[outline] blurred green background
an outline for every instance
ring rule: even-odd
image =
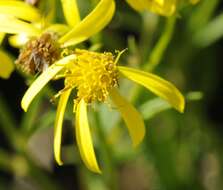
[[[105,190],[109,189],[134,190],[200,190],[221,190],[223,186],[223,90],[222,86],[223,80],[223,39],[223,2],[219,0],[203,0],[195,6],[189,5],[182,7],[177,16],[168,18],[155,15],[148,12],[139,13],[130,8],[124,0],[116,0],[116,12],[114,18],[104,31],[78,47],[83,48],[89,48],[101,51],[111,51],[128,49],[121,59],[120,64],[136,67],[153,72],[175,84],[184,94],[187,101],[185,113],[181,114],[170,108],[168,104],[156,97],[146,90],[124,80],[120,84],[122,94],[126,97],[140,110],[144,117],[147,131],[146,136],[142,144],[135,149],[131,145],[130,138],[124,125],[115,109],[111,106],[95,104],[89,114],[94,140],[95,148],[103,174],[99,175],[92,173],[86,169],[79,156],[74,136],[74,116],[72,112],[72,99],[66,113],[63,130],[63,148],[62,152],[65,166],[57,166],[53,157],[53,128],[56,106],[49,101],[56,91],[62,87],[62,82],[54,82],[36,98],[29,111],[25,115],[20,107],[20,101],[27,87],[27,81],[16,70],[8,80],[0,80],[0,189],[27,190],[63,189],[70,190]],[[95,6],[96,0],[79,0],[79,6],[83,17]],[[19,51],[11,48],[5,40],[4,47],[15,59]],[[61,6],[57,0],[57,12],[55,20],[62,21]],[[152,67],[148,67],[148,61]]]

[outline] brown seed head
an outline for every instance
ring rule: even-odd
[[[21,51],[19,56],[15,63],[22,71],[28,74],[32,74],[33,75],[39,72],[42,72],[47,68],[54,62],[60,58],[60,50],[59,46],[56,41],[56,37],[55,34],[49,33],[44,33],[39,38],[30,40]]]

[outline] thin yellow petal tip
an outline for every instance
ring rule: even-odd
[[[102,171],[100,169],[95,173],[102,174]]]
[[[140,140],[136,141],[137,142],[132,141],[132,147],[134,148],[138,148],[138,147],[142,142],[144,139],[146,131],[144,130],[143,135],[142,135]],[[145,125],[144,124],[144,129],[145,129]]]
[[[185,99],[181,92],[179,90],[178,92],[178,97],[179,99],[178,104],[177,104],[174,106],[173,107],[178,111],[181,113],[184,113],[185,107]]]
[[[88,124],[87,111],[87,106],[84,100],[82,98],[78,104],[77,103],[76,114],[76,124],[75,128],[76,132],[76,136],[77,144],[79,149],[80,155],[87,168],[91,171],[97,173],[101,173],[101,171],[98,165],[96,157],[94,150],[90,129]]]
[[[185,101],[183,96],[181,92],[171,83],[163,79],[156,75],[135,69],[121,66],[118,66],[119,71],[126,77],[131,80],[143,86],[158,96],[166,100],[173,107],[178,111],[182,113],[183,113],[185,105]]]
[[[185,109],[185,99],[182,95],[182,101],[180,105],[179,106],[178,110],[180,113],[184,113]]]
[[[23,100],[22,98],[21,104],[21,108],[25,111],[23,112],[27,112],[27,108],[28,109]]]
[[[56,115],[56,117],[54,129],[54,156],[56,161],[59,166],[63,165],[63,163],[61,159],[61,151],[62,135],[62,131],[64,115],[66,107],[71,91],[71,89],[68,90],[61,94],[58,105]]]
[[[64,164],[61,160],[55,159],[57,164],[60,166],[62,166]]]

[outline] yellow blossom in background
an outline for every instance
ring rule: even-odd
[[[176,8],[177,0],[126,0],[132,8],[133,8],[138,11],[146,11],[144,10],[150,11],[154,13],[159,14],[165,16],[170,16],[175,13]]]
[[[8,1],[6,0],[2,0],[0,3],[0,32],[12,34],[17,34],[9,39],[10,43],[15,46],[24,46],[16,63],[25,71],[31,74],[46,68],[59,58],[58,54],[62,48],[75,45],[87,39],[101,30],[109,23],[113,16],[115,8],[115,4],[113,0],[101,0],[94,9],[94,10],[87,15],[84,19],[80,20],[79,12],[76,0],[61,0],[64,16],[67,22],[67,25],[63,24],[49,24],[40,13],[38,9],[24,2],[13,0]]]
[[[177,4],[177,3],[181,3],[176,0],[126,0],[131,7],[138,11],[146,11],[144,10],[150,11],[157,14],[164,16],[170,16],[174,14],[176,10]],[[196,4],[201,0],[187,0],[192,4]]]
[[[80,20],[79,13],[76,2],[76,0],[61,0],[66,21],[67,21],[67,25],[61,24],[51,24],[46,27],[44,27],[40,24],[45,23],[42,19],[42,23],[40,23],[41,18],[44,19],[44,15],[43,17],[36,8],[32,6],[20,1],[10,0],[11,1],[2,0],[0,3],[0,32],[3,32],[11,34],[24,34],[30,38],[35,37],[39,37],[45,32],[52,32],[59,33],[60,39],[59,37],[58,41],[63,47],[68,46],[75,45],[87,39],[91,36],[98,32],[102,29],[108,24],[112,17],[115,9],[115,5],[113,0],[101,0],[92,12],[87,15],[83,20]],[[28,23],[32,21],[37,21],[37,25],[36,22]],[[69,10],[69,13],[66,11]]]
[[[4,79],[8,79],[9,78],[11,74],[14,69],[14,65],[12,60],[7,53],[2,50],[0,50],[0,77]],[[5,35],[4,33],[0,33],[0,46],[3,40]]]
[[[9,78],[11,74],[14,69],[14,65],[12,60],[9,56],[8,54],[1,50],[0,51],[0,60],[1,58],[0,65],[0,77],[6,79],[8,79]]]
[[[25,112],[34,98],[51,79],[64,78],[64,88],[58,92],[57,96],[60,96],[56,115],[54,141],[54,150],[55,158],[59,165],[61,165],[62,161],[60,157],[61,147],[61,140],[63,119],[67,103],[70,95],[73,89],[77,89],[77,93],[74,99],[74,111],[76,115],[75,130],[76,138],[82,159],[87,167],[93,172],[102,173],[97,162],[93,146],[87,115],[87,106],[96,101],[101,102],[106,102],[109,96],[119,112],[120,112],[129,132],[134,146],[136,146],[143,140],[145,132],[145,127],[142,117],[138,112],[118,91],[118,86],[120,77],[125,77],[145,87],[155,94],[168,102],[176,109],[182,113],[184,109],[184,98],[174,85],[167,81],[153,74],[135,69],[117,65],[118,60],[122,52],[115,58],[112,54],[107,52],[103,53],[98,53],[85,50],[76,49],[73,53],[56,62],[44,71],[33,83],[26,92],[21,102],[22,109],[23,108]]]

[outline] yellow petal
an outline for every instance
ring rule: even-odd
[[[0,32],[8,33],[13,34],[24,33],[30,36],[36,36],[40,34],[41,32],[40,30],[36,28],[32,25],[28,23],[15,18],[15,17],[8,15],[0,14]]]
[[[44,19],[47,21],[45,22],[52,23],[54,21],[56,12],[56,3],[58,3],[54,0],[50,0],[46,1],[44,1],[40,2],[43,3],[43,7],[44,7],[48,8],[42,12],[45,12],[46,14],[46,15]]]
[[[14,16],[18,18],[20,18],[24,20],[31,21],[36,21],[40,19],[41,17],[41,16],[38,10],[34,7],[24,2],[12,0],[1,0],[0,3],[0,13],[2,14],[6,14]]]
[[[87,106],[83,99],[78,103],[76,113],[76,136],[77,142],[80,152],[80,154],[87,168],[92,171],[97,173],[101,173],[96,158],[92,141],[90,130],[88,123],[87,112]]]
[[[151,2],[147,1],[145,7],[146,5],[146,9],[152,12],[165,16],[170,16],[175,12],[176,8],[176,2],[177,4],[176,0],[153,0],[153,2]]]
[[[72,90],[68,90],[61,94],[60,99],[58,105],[56,116],[54,136],[54,153],[55,159],[59,166],[63,164],[61,158],[60,154],[61,150],[61,146],[62,132],[62,126],[63,122],[64,114],[69,97]]]
[[[15,47],[19,48],[24,45],[29,41],[29,37],[23,33],[21,34],[11,36],[8,38],[10,45],[14,46]]]
[[[116,89],[112,89],[110,93],[112,100],[121,114],[126,124],[130,135],[133,143],[133,146],[137,146],[143,139],[145,134],[145,128],[142,116],[140,114],[133,106],[133,105],[129,103],[126,99],[121,96]]]
[[[133,81],[140,84],[145,87],[151,91],[155,94],[159,96],[167,101],[176,109],[181,112],[183,112],[184,111],[185,101],[183,96],[175,86],[169,82],[153,74],[141,71],[134,69],[121,66],[118,67],[119,70],[124,76]]]
[[[101,0],[94,10],[79,23],[69,32],[60,38],[59,41],[64,47],[77,44],[87,39],[101,30],[110,22],[114,13],[115,8],[115,4],[113,0]]]
[[[144,6],[143,0],[126,0],[131,7],[138,11],[144,10],[145,8],[145,4]]]
[[[22,107],[24,111],[28,111],[27,110],[30,104],[34,98],[47,83],[60,71],[68,64],[76,59],[76,57],[75,55],[71,55],[66,57],[65,57],[56,62],[43,72],[32,84],[26,92],[22,99],[21,103],[21,107]]]
[[[11,74],[14,69],[14,65],[12,60],[11,59],[5,52],[1,51],[0,52],[0,77],[1,77],[5,79],[9,78]]]
[[[170,16],[175,12],[176,8],[176,0],[149,0],[151,1],[145,0],[126,0],[132,8],[136,9],[138,11],[147,10],[152,12],[158,14],[165,16]]]
[[[50,26],[45,29],[43,33],[46,32],[55,32],[56,33],[60,36],[64,35],[67,31],[68,33],[69,27],[67,25],[61,24],[51,24]]]
[[[74,26],[80,22],[80,18],[79,11],[77,3],[77,0],[61,0],[63,11],[65,18],[69,26]]]

